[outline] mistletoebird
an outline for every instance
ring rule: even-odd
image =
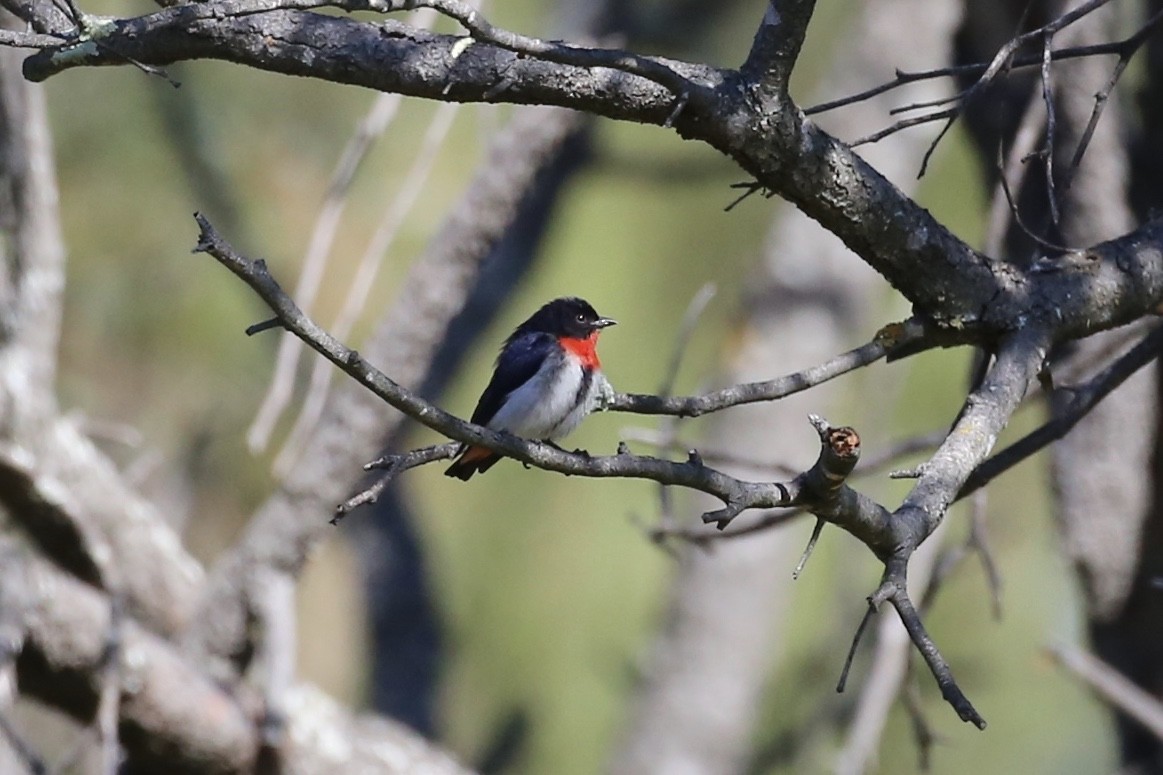
[[[580,298],[566,297],[550,301],[519,326],[506,340],[497,359],[495,370],[471,417],[473,423],[526,438],[552,442],[568,434],[613,391],[602,373],[595,347],[601,330],[615,324],[614,320],[600,316],[589,303]],[[501,456],[487,447],[466,445],[455,462],[445,471],[446,475],[467,481],[474,473],[487,471]]]

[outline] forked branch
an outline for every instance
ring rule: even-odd
[[[887,509],[845,483],[859,459],[860,439],[854,429],[833,427],[816,415],[810,418],[822,441],[819,457],[811,467],[787,482],[746,482],[707,467],[694,449],[683,463],[630,454],[623,444],[616,455],[597,457],[563,452],[549,445],[523,440],[462,421],[401,387],[321,329],[300,310],[269,274],[264,262],[244,258],[222,239],[204,217],[197,215],[201,231],[197,251],[209,253],[253,288],[273,310],[282,325],[385,401],[420,422],[458,442],[484,445],[526,464],[547,470],[592,477],[633,477],[704,491],[723,500],[724,508],[704,514],[703,520],[723,528],[744,509],[801,506],[821,519],[840,526],[866,544],[886,565],[885,582],[900,588],[882,596],[898,609],[913,641],[933,671],[944,694],[962,718],[983,727],[984,723],[961,692],[907,597],[903,579],[908,559],[919,540],[911,533],[903,534],[915,543],[904,541],[896,520]],[[376,463],[392,472],[448,457],[456,447],[450,443],[386,458]]]

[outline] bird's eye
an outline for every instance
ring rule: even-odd
[[[576,319],[579,322],[585,322],[585,317],[584,313],[581,313],[577,314]]]

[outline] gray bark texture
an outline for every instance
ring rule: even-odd
[[[459,772],[459,764],[404,727],[351,713],[293,678],[293,585],[356,472],[408,417],[452,440],[432,448],[386,456],[391,475],[454,454],[458,443],[481,444],[531,466],[577,476],[643,479],[705,493],[722,503],[701,519],[724,529],[745,510],[798,506],[857,537],[885,567],[869,606],[891,604],[945,699],[962,720],[985,726],[921,621],[908,589],[910,560],[986,463],[994,474],[1022,458],[1011,449],[990,457],[998,437],[1055,352],[1079,359],[1108,347],[1092,337],[1154,316],[1163,301],[1163,219],[1129,213],[1116,103],[1063,201],[1062,250],[978,250],[956,236],[909,196],[925,140],[901,133],[859,153],[795,103],[788,89],[816,4],[811,0],[768,0],[746,59],[733,68],[524,36],[498,28],[457,0],[336,0],[324,14],[315,0],[214,0],[178,3],[136,17],[71,19],[70,2],[0,0],[25,22],[0,30],[0,323],[0,505],[4,510],[0,677],[14,675],[20,690],[96,727],[106,763],[125,753],[127,772]],[[272,308],[276,321],[353,379],[336,393],[300,466],[254,515],[237,544],[205,575],[158,512],[56,406],[54,378],[64,260],[43,96],[34,83],[83,66],[164,66],[198,58],[436,100],[520,104],[467,193],[406,277],[401,295],[359,353],[333,338],[300,310],[262,263],[239,254],[203,216],[197,248],[230,270]],[[708,441],[765,459],[800,460],[801,404],[770,403],[885,357],[938,346],[975,345],[991,355],[945,439],[915,474],[915,486],[893,510],[847,484],[860,452],[860,435],[814,415],[820,458],[788,481],[749,481],[691,455],[684,461],[632,454],[587,456],[473,425],[443,411],[420,393],[437,352],[537,180],[583,123],[582,113],[653,125],[715,149],[754,180],[753,192],[780,195],[807,216],[780,214],[745,306],[739,349],[724,367],[730,386],[703,396],[611,395],[601,409],[688,417],[738,407],[715,424]],[[744,769],[763,678],[778,657],[791,551],[785,533],[773,533],[684,559],[641,695],[611,768],[618,772],[730,773]],[[1159,650],[1160,498],[1143,484],[1149,434],[1123,441],[1160,420],[1135,404],[1157,405],[1158,383],[1142,375],[1085,422],[1080,437],[1057,452],[1065,542],[1082,571],[1099,652],[1156,695],[1163,680]],[[844,74],[870,75],[861,85],[833,75],[833,93],[871,85],[888,49],[897,67],[918,69],[947,61],[959,8],[950,0],[893,0],[870,5],[840,57]],[[1059,141],[1078,137],[1100,70],[1083,61],[1055,78]],[[909,320],[882,328],[868,343],[811,369],[807,366],[867,336],[872,281],[888,283],[913,306]],[[876,129],[899,97],[850,107],[833,126],[846,136]],[[430,7],[461,25],[453,34],[420,31],[392,13]],[[1158,766],[1158,744],[1124,728],[1125,762]],[[1063,41],[1107,41],[1109,30],[1097,15],[1057,31]],[[1080,417],[1076,393],[1058,392],[1054,420],[1067,428]],[[1144,101],[1147,128],[1160,113],[1158,95]],[[1053,24],[1058,10],[1045,8],[1029,24]],[[1159,47],[1149,46],[1148,74],[1158,71]],[[997,131],[1013,131],[1022,121],[1010,115]],[[1144,169],[1159,145],[1143,142]]]
[[[778,685],[778,664],[789,616],[791,573],[804,541],[803,530],[781,529],[718,545],[711,553],[693,548],[682,555],[658,638],[654,642],[623,741],[610,765],[613,773],[742,773],[748,764],[759,706],[769,686]],[[719,381],[732,386],[817,362],[867,336],[878,308],[877,280],[832,235],[796,212],[783,209],[776,218],[745,298],[738,346]],[[901,52],[895,66],[913,70],[948,58],[959,13],[959,3],[927,0],[895,0],[866,8],[854,18],[842,39],[860,42],[844,48],[818,90],[822,94],[850,94],[875,85],[882,76],[877,67],[886,49]],[[827,385],[806,395],[719,415],[708,432],[707,446],[730,449],[745,459],[797,461],[812,455],[811,437],[791,430],[801,427],[807,414],[840,403],[837,390]],[[867,150],[869,161],[907,194],[916,189],[915,169],[926,142],[921,135],[899,134]],[[857,136],[876,125],[900,97],[886,97],[861,104],[830,119],[826,125],[840,135]],[[932,99],[939,91],[929,86],[908,94],[905,101]],[[730,643],[730,658],[723,658],[723,643]],[[916,20],[914,25],[900,26],[902,17]],[[747,469],[725,470],[747,476]]]

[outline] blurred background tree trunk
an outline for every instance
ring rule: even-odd
[[[616,774],[673,773],[718,775],[745,771],[751,763],[760,703],[773,678],[787,634],[793,567],[807,539],[807,519],[797,525],[713,545],[711,551],[683,545],[659,634],[646,659],[645,674],[610,770]],[[742,301],[743,318],[729,337],[733,350],[717,382],[724,385],[763,379],[817,363],[870,337],[884,309],[876,275],[859,264],[835,237],[793,209],[781,207]],[[875,85],[883,76],[875,66],[891,50],[898,69],[919,69],[949,58],[960,4],[943,0],[895,0],[868,5],[845,22],[842,51],[832,61],[824,82],[812,92],[831,96],[852,94]],[[808,412],[826,413],[841,405],[842,388],[833,383],[773,404],[739,408],[713,418],[705,442],[709,448],[726,448],[745,458],[802,467],[816,454],[816,443],[805,427]],[[901,133],[866,149],[869,160],[908,194],[915,190],[917,165],[927,143],[921,135]],[[840,137],[856,137],[877,126],[892,105],[937,96],[931,85],[902,95],[871,100],[819,118],[821,123]],[[755,476],[755,469],[726,465],[722,469],[742,477]],[[845,415],[842,423],[866,427],[871,418]],[[732,528],[744,526],[750,517],[741,517]]]
[[[1087,628],[1097,655],[1153,695],[1163,699],[1163,601],[1153,581],[1163,569],[1163,514],[1160,495],[1160,379],[1157,371],[1145,370],[1132,377],[1051,449],[1051,475],[1063,550],[1074,566],[1083,600]],[[1081,164],[1067,185],[1072,156],[1091,116],[1096,96],[1111,76],[1112,58],[1089,58],[1063,64],[1052,81],[1057,126],[1053,154],[1061,223],[1052,223],[1043,163],[1036,157],[1023,164],[1024,176],[1016,194],[1025,223],[1052,243],[1073,247],[1111,238],[1148,216],[1161,200],[1163,149],[1163,48],[1157,34],[1147,43],[1146,66],[1138,101],[1126,101],[1112,94]],[[996,89],[1005,97],[973,105],[966,116],[988,178],[996,182],[999,143],[1008,151],[1018,142],[1018,125],[1030,126],[1038,149],[1045,143],[1045,107],[1036,68]],[[1081,3],[969,0],[960,39],[960,61],[981,61],[1012,35],[1027,12],[1026,29]],[[1120,328],[1058,349],[1051,367],[1058,385],[1085,380],[1128,345],[1128,332]],[[1055,40],[1055,47],[1089,45],[1120,38],[1163,6],[1156,0],[1137,6],[1113,4],[1096,12],[1090,23],[1067,28]],[[1114,711],[1124,772],[1159,772],[1163,766],[1161,741],[1120,712]],[[1042,251],[1022,228],[1012,222],[1005,242],[1008,260],[1024,263]],[[1050,404],[1052,414],[1067,410],[1070,391],[1054,390]],[[1141,320],[1132,327],[1141,331],[1150,323]]]

